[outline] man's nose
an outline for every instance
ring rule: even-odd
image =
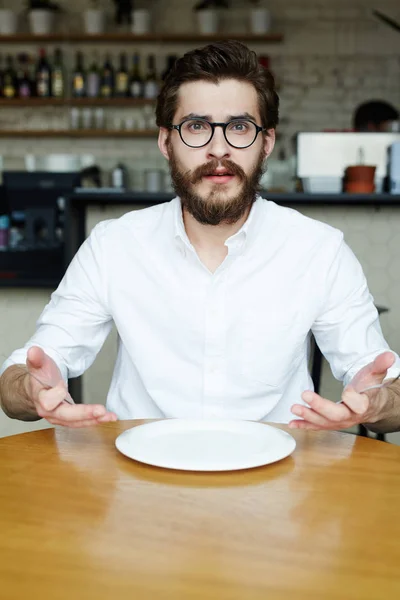
[[[207,154],[209,158],[215,158],[219,159],[229,157],[231,153],[231,148],[225,138],[224,133],[222,127],[215,127],[214,135],[213,136],[207,147]]]

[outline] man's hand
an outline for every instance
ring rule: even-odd
[[[27,395],[38,415],[54,425],[61,425],[76,428],[85,427],[117,420],[116,414],[107,411],[103,405],[71,405],[65,400],[68,389],[56,364],[40,347],[31,347],[28,352],[26,364],[29,372],[34,376],[26,375],[26,386]]]
[[[294,420],[289,423],[289,427],[293,428],[319,430],[324,429],[331,430],[345,429],[364,423],[374,423],[388,417],[388,402],[389,396],[387,388],[373,389],[363,392],[365,388],[382,383],[386,376],[388,369],[395,363],[395,356],[390,352],[384,352],[376,358],[373,362],[362,368],[345,388],[342,394],[341,403],[336,404],[311,391],[304,391],[301,398],[307,403],[308,407],[296,404],[292,406],[292,413],[303,420]]]

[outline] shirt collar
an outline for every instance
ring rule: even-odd
[[[259,195],[253,204],[248,217],[246,221],[240,229],[240,230],[226,240],[225,244],[228,248],[229,255],[238,255],[243,253],[247,245],[255,239],[257,227],[261,219],[262,205],[264,201]],[[181,248],[185,249],[185,247],[193,250],[192,245],[187,235],[183,220],[181,200],[177,197],[172,201],[174,204],[174,236]]]

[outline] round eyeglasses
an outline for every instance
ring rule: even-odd
[[[213,137],[216,127],[222,127],[225,139],[230,146],[241,149],[247,148],[254,143],[259,133],[266,130],[266,129],[257,125],[252,121],[245,119],[235,119],[225,123],[211,122],[201,118],[187,119],[177,125],[172,125],[170,129],[177,129],[184,144],[192,148],[199,148],[208,144]]]

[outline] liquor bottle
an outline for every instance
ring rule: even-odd
[[[8,55],[6,58],[6,67],[3,74],[3,97],[10,99],[15,98],[17,94],[17,76],[16,72],[14,68],[14,62],[12,56]]]
[[[72,75],[72,96],[76,98],[82,97],[86,97],[86,89],[87,85],[86,78],[86,73],[84,67],[84,60],[82,52],[76,52],[76,65],[74,71]]]
[[[99,71],[97,53],[93,53],[93,59],[90,66],[88,73],[87,82],[87,93],[88,97],[94,98],[98,98],[100,94],[100,75]]]
[[[146,77],[144,85],[144,97],[148,99],[154,99],[157,97],[159,90],[159,85],[155,65],[155,59],[154,55],[148,55],[148,65]]]
[[[166,67],[161,76],[162,80],[165,80],[169,72],[170,72],[174,65],[178,57],[175,55],[169,55],[167,56]]]
[[[4,76],[3,61],[3,57],[4,56],[0,55],[0,98],[3,97],[3,84]]]
[[[127,97],[129,90],[129,78],[127,64],[127,57],[126,53],[121,53],[120,58],[120,66],[116,74],[115,83],[115,95],[118,97]]]
[[[39,58],[36,69],[36,93],[38,97],[47,98],[51,96],[51,68],[47,58],[45,49],[40,49],[39,54]]]
[[[29,55],[24,54],[19,57],[19,65],[17,81],[17,95],[21,98],[30,98],[33,94],[33,84],[30,76],[29,67]]]
[[[103,67],[101,71],[100,94],[101,98],[109,98],[114,95],[115,75],[114,69],[109,55],[107,53]]]
[[[63,98],[65,95],[65,74],[63,60],[62,49],[56,48],[54,55],[54,61],[52,73],[51,78],[51,88],[53,97],[59,98]]]
[[[133,67],[131,73],[129,87],[129,93],[130,97],[135,98],[142,98],[144,94],[144,84],[143,79],[140,72],[140,57],[138,53],[135,53],[133,57]]]

